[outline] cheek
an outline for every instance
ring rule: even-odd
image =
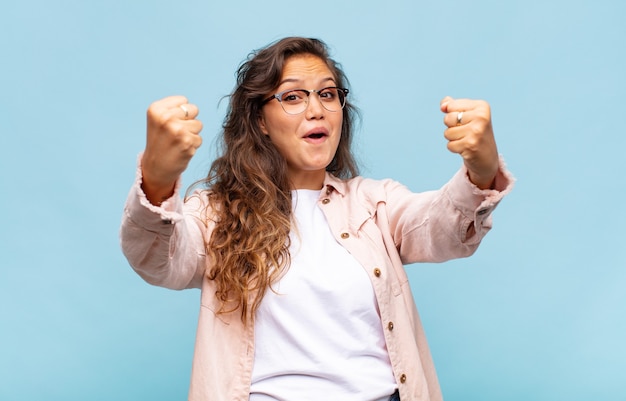
[[[335,116],[335,120],[334,122],[339,132],[341,132],[343,124],[343,111],[337,116]]]
[[[285,133],[281,131],[274,130],[270,129],[269,133],[267,134],[267,138],[278,152],[281,155],[286,158],[290,152],[293,147],[293,144]]]
[[[340,139],[342,135],[343,123],[343,119],[341,118],[337,121],[336,125],[337,135]]]
[[[287,118],[281,114],[277,115],[269,113],[262,119],[261,125],[263,133],[275,140],[280,140],[289,135],[297,132],[298,122],[291,118]]]

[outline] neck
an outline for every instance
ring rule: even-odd
[[[289,174],[289,180],[291,184],[291,189],[301,189],[318,190],[322,189],[325,178],[325,169],[320,171],[302,172],[295,174]]]

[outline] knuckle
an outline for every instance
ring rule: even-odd
[[[177,141],[178,143],[185,144],[188,139],[186,134],[187,134],[185,127],[181,124],[172,121],[171,125],[172,129],[172,133],[174,137]]]
[[[470,125],[472,134],[480,135],[488,131],[491,124],[491,120],[489,114],[480,112],[475,114],[472,120]]]
[[[479,129],[478,130],[474,124],[470,129],[468,133],[465,138],[465,142],[468,147],[472,148],[477,147],[482,141],[483,133],[484,132]]]
[[[156,121],[159,119],[160,115],[158,106],[153,103],[148,107],[147,112],[147,116],[150,121]]]
[[[197,144],[198,142],[198,138],[200,138],[192,134],[187,133],[185,134],[181,134],[180,136],[179,143],[182,150],[194,152],[195,150],[199,145]]]
[[[476,141],[470,140],[468,140],[464,142],[463,150],[467,157],[471,157],[477,153],[479,149],[479,147]]]
[[[489,119],[486,118],[482,116],[480,116],[475,120],[474,129],[475,133],[479,134],[485,132],[487,129],[489,125]]]
[[[175,127],[175,120],[173,116],[159,109],[155,110],[149,110],[148,119],[160,129],[166,131],[172,131]]]
[[[491,107],[489,103],[483,100],[479,100],[481,101],[478,101],[477,112],[478,115],[483,117],[484,118],[489,119],[491,114]]]
[[[472,136],[468,137],[465,143],[466,143],[466,148],[472,152],[478,149],[480,144],[480,141],[477,136]]]
[[[487,101],[483,100],[479,100],[477,101],[478,107],[488,110],[490,107],[489,103]]]

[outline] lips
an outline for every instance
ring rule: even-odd
[[[310,130],[305,134],[303,138],[315,141],[320,140],[328,136],[329,134],[327,129],[322,127],[317,127],[315,128]]]

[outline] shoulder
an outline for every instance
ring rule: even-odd
[[[356,198],[366,202],[375,204],[382,201],[386,201],[388,197],[399,192],[404,193],[411,193],[406,186],[392,179],[375,179],[359,176],[348,179],[341,179],[327,173],[325,185],[331,187],[341,195],[348,198]]]

